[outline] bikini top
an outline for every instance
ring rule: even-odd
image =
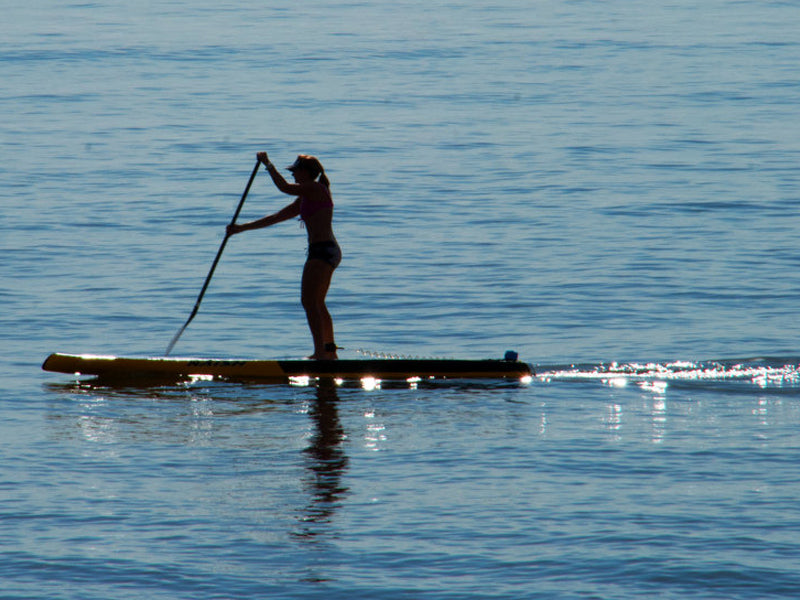
[[[325,188],[325,197],[321,200],[315,199],[311,199],[304,197],[300,197],[300,219],[306,221],[308,217],[325,208],[333,208],[333,202],[329,189]]]

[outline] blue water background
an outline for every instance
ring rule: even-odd
[[[474,2],[58,2],[4,3],[0,37],[0,497],[0,598],[792,598],[799,587],[800,387],[796,313],[799,302],[800,12],[795,2]],[[301,152],[319,155],[333,184],[337,235],[346,255],[328,298],[343,353],[485,358],[514,349],[541,374],[534,382],[365,389],[245,385],[202,381],[179,386],[111,388],[39,371],[43,358],[53,351],[159,355],[187,317],[261,149],[281,166]],[[173,354],[231,357],[299,357],[312,350],[298,295],[306,232],[293,222],[231,239],[201,308]],[[261,174],[241,216],[254,219],[287,203]]]

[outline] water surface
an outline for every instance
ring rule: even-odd
[[[0,356],[4,365],[0,390],[0,578],[7,598],[791,598],[799,586],[798,490],[798,199],[800,14],[790,2],[716,0],[635,6],[625,2],[405,2],[394,3],[172,2],[165,6],[115,2],[5,6],[0,38],[0,249]],[[39,371],[50,351],[159,356],[189,313],[261,149],[282,166],[300,152],[318,154],[333,182],[337,236],[346,254],[328,298],[343,356],[392,355],[498,358],[511,348],[538,368],[535,381],[403,386],[279,386],[201,381],[169,386],[114,387]],[[306,232],[292,222],[230,240],[198,315],[176,345],[175,355],[266,358],[307,356],[311,344],[298,298]],[[261,174],[248,197],[242,218],[257,218],[287,203]]]

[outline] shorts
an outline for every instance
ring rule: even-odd
[[[334,240],[322,242],[316,242],[309,245],[307,255],[308,260],[314,259],[321,260],[327,263],[334,269],[340,264],[342,257],[342,253],[338,243]]]

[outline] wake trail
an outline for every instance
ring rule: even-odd
[[[599,380],[610,385],[624,385],[628,382],[637,382],[645,388],[648,382],[653,382],[653,389],[665,388],[667,382],[747,382],[763,388],[772,387],[800,387],[800,361],[797,357],[785,358],[765,358],[735,359],[712,360],[696,362],[680,360],[668,362],[642,362],[559,365],[550,366],[538,365],[535,368],[537,379],[543,382],[572,380],[583,381]]]

